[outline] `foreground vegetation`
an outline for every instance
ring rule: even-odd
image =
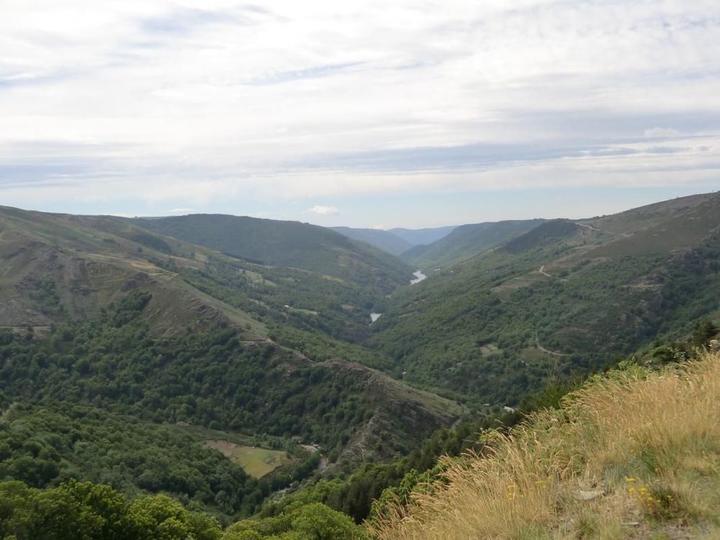
[[[262,486],[214,452],[182,438],[200,430],[204,436],[222,433],[191,426],[156,426],[78,406],[66,406],[63,416],[45,409],[13,406],[4,413],[0,434],[0,477],[26,479],[0,482],[0,538],[30,539],[103,538],[144,538],[221,540],[387,538],[661,538],[715,533],[720,524],[714,508],[720,500],[720,476],[716,467],[720,454],[720,431],[714,422],[720,395],[720,353],[689,363],[697,348],[711,343],[718,327],[707,321],[697,326],[690,340],[653,348],[622,363],[620,369],[598,377],[565,398],[563,407],[530,414],[526,422],[508,432],[489,429],[498,419],[478,419],[439,431],[408,456],[390,463],[367,465],[348,477],[325,478],[266,502],[256,516],[226,526],[203,510],[202,501],[179,493],[146,495],[132,483],[137,479],[167,483],[143,488],[164,491],[198,480],[205,495],[215,486],[222,488],[216,499],[243,494],[242,485],[218,484],[238,480],[250,488]],[[565,389],[553,386],[526,403],[527,408],[556,407]],[[108,482],[123,489],[72,479],[94,473],[96,481]],[[523,417],[514,413],[501,420],[509,425]],[[366,528],[353,524],[369,517]],[[27,486],[45,482],[45,490]],[[194,448],[189,456],[182,455],[183,448]],[[46,482],[39,476],[51,472]]]
[[[508,435],[490,432],[486,435],[490,450],[458,459],[444,461],[441,479],[413,492],[409,506],[398,505],[374,521],[373,532],[381,539],[545,538],[549,539],[590,538],[610,539],[695,537],[717,538],[720,533],[720,468],[720,423],[720,354],[714,353],[680,367],[674,365],[657,374],[635,364],[599,378],[567,397],[561,409],[539,412]]]
[[[55,488],[43,490],[31,488],[19,481],[0,483],[0,538],[8,540],[258,540],[271,537],[276,540],[324,539],[350,539],[364,537],[363,532],[347,517],[320,504],[315,504],[298,507],[275,519],[249,520],[237,523],[223,531],[218,521],[209,515],[187,510],[182,504],[165,495],[145,496],[130,500],[109,486],[84,482],[70,481]]]
[[[81,479],[110,485],[130,496],[163,492],[171,495],[198,510],[211,510],[220,515],[250,515],[272,489],[269,482],[260,482],[250,477],[242,467],[223,457],[220,453],[207,448],[175,426],[145,422],[129,416],[108,413],[91,407],[58,403],[53,405],[31,407],[15,404],[4,411],[0,429],[0,480],[20,480],[33,487],[42,488],[55,486],[71,479]]]

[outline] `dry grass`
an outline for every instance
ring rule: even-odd
[[[389,518],[369,524],[370,532],[380,539],[526,539],[720,538],[720,356],[716,353],[684,367],[652,375],[639,368],[600,378],[568,398],[562,411],[541,412],[507,436],[492,434],[492,452],[485,456],[470,455],[458,460],[446,460],[445,484],[416,494],[409,508],[394,508]]]
[[[262,478],[276,469],[294,462],[287,452],[237,444],[230,441],[222,440],[210,440],[205,442],[205,446],[218,450],[229,459],[242,466],[246,473],[255,478]]]

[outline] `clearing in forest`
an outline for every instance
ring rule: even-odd
[[[250,475],[256,478],[260,478],[270,473],[279,467],[292,463],[292,458],[284,451],[273,450],[237,444],[226,440],[210,440],[205,442],[205,446],[218,450],[229,459],[242,466],[245,471]]]

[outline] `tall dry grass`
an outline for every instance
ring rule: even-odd
[[[540,412],[506,436],[494,433],[489,456],[468,455],[461,459],[446,460],[445,485],[435,485],[432,490],[419,490],[408,508],[395,507],[388,517],[368,524],[371,533],[379,539],[544,539],[598,538],[609,539],[642,538],[720,538],[720,355],[714,353],[684,367],[653,374],[639,368],[598,378],[567,398],[562,410]]]

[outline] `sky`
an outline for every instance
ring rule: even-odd
[[[538,217],[591,217],[674,197],[720,190],[720,2],[713,0],[363,0],[266,0],[258,4],[226,0],[0,0],[0,205],[48,211],[136,216],[214,212],[362,227],[416,227]]]

